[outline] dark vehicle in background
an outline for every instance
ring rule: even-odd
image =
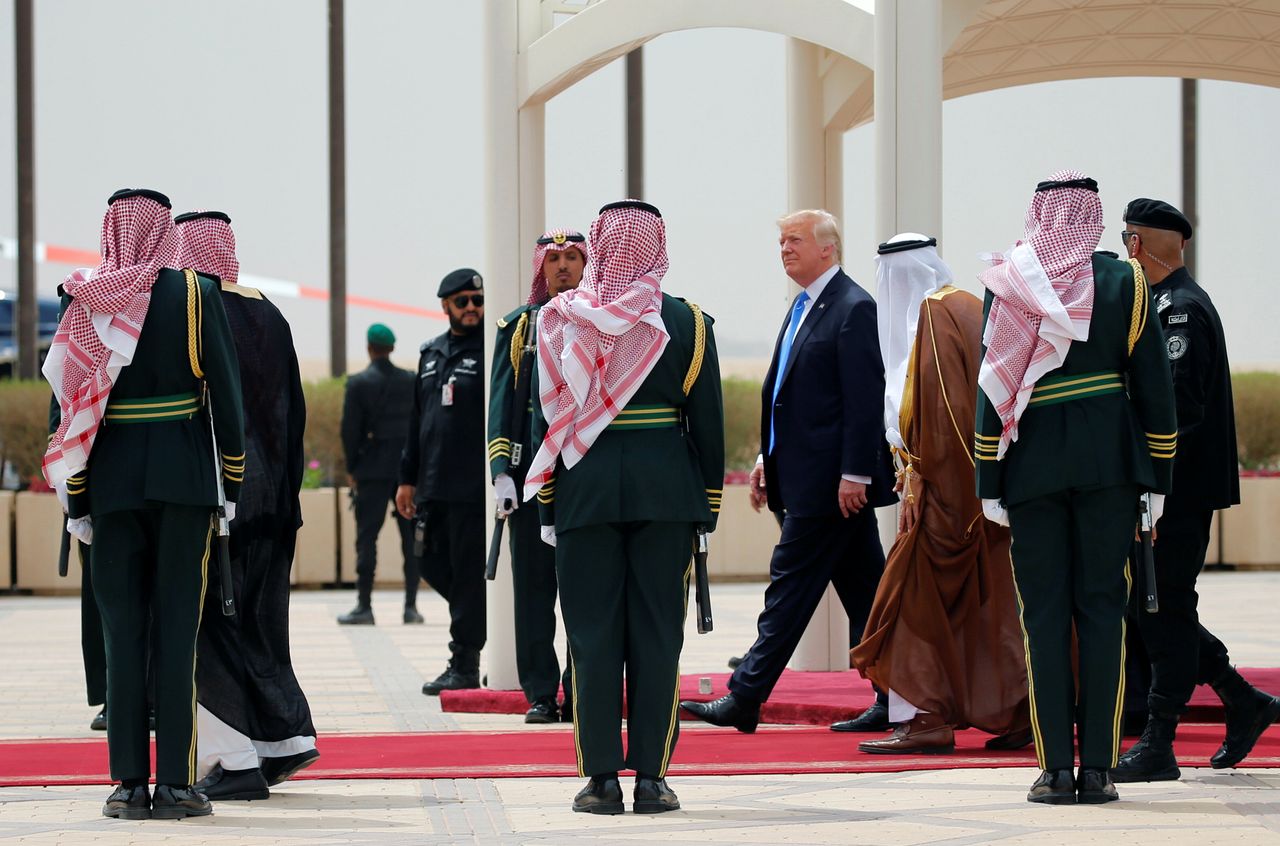
[[[16,366],[18,352],[15,326],[16,294],[11,290],[0,289],[0,378],[12,377]],[[59,301],[55,298],[41,297],[38,301],[37,326],[37,347],[41,364],[49,349],[58,324]]]

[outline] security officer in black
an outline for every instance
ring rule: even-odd
[[[1181,775],[1172,748],[1177,723],[1196,685],[1209,683],[1225,705],[1226,738],[1209,763],[1215,768],[1233,767],[1247,755],[1265,729],[1280,716],[1280,700],[1253,687],[1231,666],[1226,646],[1198,622],[1196,580],[1204,562],[1213,511],[1239,503],[1238,467],[1230,372],[1222,323],[1209,297],[1184,267],[1183,248],[1193,234],[1192,224],[1178,209],[1163,201],[1139,197],[1126,206],[1123,238],[1128,254],[1142,264],[1162,327],[1175,390],[1178,430],[1172,493],[1168,496],[1154,547],[1159,612],[1139,614],[1140,631],[1152,669],[1147,728],[1138,742],[1120,760],[1112,775],[1116,782],[1175,780]]]
[[[367,330],[367,349],[371,362],[366,369],[349,377],[346,384],[341,430],[356,526],[357,603],[355,609],[337,618],[340,624],[374,624],[374,618],[370,602],[377,561],[377,539],[386,518],[388,504],[394,501],[398,480],[399,461],[408,431],[414,393],[415,374],[395,366],[389,358],[395,347],[395,334],[385,324],[375,323]],[[404,600],[403,623],[422,624],[423,619],[416,606],[419,575],[417,559],[413,552],[413,523],[393,510],[401,540],[404,574]]]
[[[479,656],[486,640],[485,551],[485,506],[486,496],[483,322],[484,312],[483,279],[474,269],[461,268],[444,277],[437,292],[450,323],[449,330],[421,347],[408,434],[401,460],[396,506],[402,517],[415,520],[415,546],[421,540],[420,575],[449,603],[451,660],[444,672],[421,688],[426,695],[438,695],[441,690],[479,687]]]

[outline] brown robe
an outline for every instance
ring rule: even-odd
[[[981,359],[982,304],[975,296],[948,286],[923,301],[903,401],[900,429],[915,473],[924,479],[919,520],[910,532],[900,534],[891,548],[861,643],[850,652],[855,666],[882,689],[891,689],[922,711],[937,714],[957,728],[974,727],[999,735],[1027,724],[1027,687],[1023,639],[1018,619],[1012,579],[1009,530],[985,519],[976,492],[972,452],[978,370]]]

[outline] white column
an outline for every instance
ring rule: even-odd
[[[876,239],[884,240],[901,231],[915,231],[941,238],[942,62],[941,31],[941,0],[877,0],[875,14],[875,79],[874,83],[877,191]]]
[[[826,133],[823,123],[821,85],[819,75],[819,48],[808,42],[789,38],[787,48],[788,204],[791,211],[806,208],[825,208],[839,217],[842,212],[839,180],[842,178],[840,132]],[[788,665],[795,670],[821,671],[848,669],[848,618],[833,588],[828,587]],[[794,293],[794,286],[789,286],[789,293]]]
[[[542,131],[540,118],[534,126],[526,126],[520,118],[517,100],[518,8],[509,0],[485,0],[483,19],[485,178],[484,186],[485,242],[484,261],[480,270],[485,279],[487,307],[485,325],[486,357],[493,348],[495,337],[495,319],[518,302],[522,285],[522,183],[523,147]],[[497,579],[487,585],[487,641],[484,655],[489,688],[514,689],[519,687],[515,661],[512,577],[507,544],[503,544]],[[491,507],[486,525],[491,533],[494,523]],[[542,151],[541,143],[527,145]],[[489,388],[486,376],[486,409]]]

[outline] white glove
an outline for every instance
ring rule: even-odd
[[[232,501],[227,501],[225,504],[225,512],[228,523],[234,520],[236,515],[236,503]]]
[[[66,523],[68,533],[83,543],[87,545],[91,544],[93,535],[91,517],[87,516],[82,518],[70,519]]]
[[[508,516],[519,507],[518,494],[513,480],[506,474],[500,474],[494,478],[494,497],[497,510],[504,518]]]
[[[1007,510],[999,500],[991,499],[983,499],[982,504],[983,512],[987,519],[996,524],[1007,527],[1010,525]]]
[[[546,543],[554,547],[556,546],[556,534],[554,526],[541,526],[540,531],[541,540]]]
[[[1150,496],[1152,516],[1152,526],[1155,527],[1163,515],[1165,504],[1165,494],[1151,493]]]

